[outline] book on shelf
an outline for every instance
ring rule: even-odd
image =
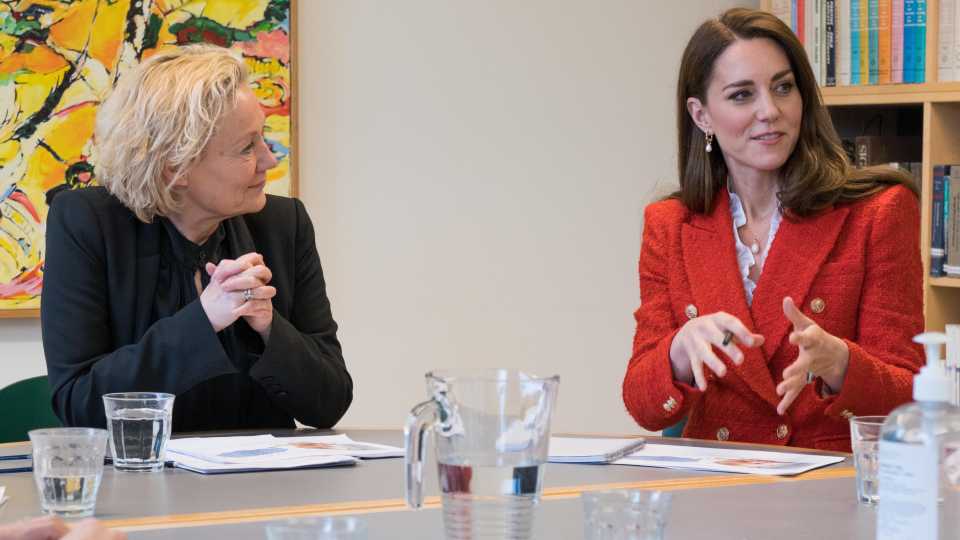
[[[903,60],[904,6],[903,1],[896,0],[891,3],[891,32],[890,36],[891,44],[890,52],[891,58],[891,83],[903,83]]]
[[[960,277],[960,174],[955,177],[951,176],[944,190],[945,218],[945,262],[943,266],[944,273],[950,277]]]
[[[930,262],[930,276],[935,277],[942,277],[946,275],[943,267],[946,259],[945,240],[945,228],[946,224],[944,219],[945,197],[945,186],[950,182],[951,165],[935,165],[933,171],[933,182],[931,214],[931,239]],[[956,169],[960,173],[960,166]]]
[[[917,52],[916,47],[916,41],[914,38],[914,33],[916,29],[917,9],[917,0],[904,0],[903,39],[903,77],[902,82],[907,83],[914,83],[916,78],[914,57]]]
[[[922,139],[918,136],[872,136],[859,136],[854,139],[855,147],[855,163],[856,167],[862,167],[893,162],[917,162],[922,160]]]
[[[835,67],[837,75],[836,84],[840,86],[846,86],[851,84],[850,66],[851,58],[850,10],[850,0],[836,0],[835,7]]]
[[[822,58],[823,38],[821,12],[822,2],[818,0],[813,0],[804,6],[805,18],[805,47],[810,64],[818,86],[824,85]]]
[[[914,55],[915,70],[914,83],[922,83],[926,81],[925,66],[926,50],[927,0],[916,0],[917,4],[916,19],[916,25],[914,34],[915,44],[915,57]]]
[[[850,85],[861,85],[861,28],[860,24],[861,20],[861,0],[849,0],[850,4],[850,17],[849,21],[850,35]]]
[[[868,84],[878,84],[879,80],[879,56],[880,50],[879,27],[879,0],[868,0],[868,74]]]
[[[955,43],[955,34],[956,22],[955,20],[956,0],[940,0],[939,6],[938,43],[937,61],[938,73],[938,81],[950,81],[955,80],[955,75],[954,60],[956,56],[954,51]]]
[[[836,0],[824,0],[823,9],[823,35],[824,39],[823,54],[823,84],[826,86],[837,86],[837,4]]]
[[[878,84],[889,84],[891,80],[891,10],[892,4],[891,0],[879,0],[878,5]]]
[[[859,0],[859,15],[857,23],[859,30],[859,47],[860,51],[859,60],[860,84],[865,85],[869,84],[869,65],[870,50],[869,29],[869,0]]]
[[[771,5],[771,13],[781,19],[787,26],[794,27],[791,15],[792,10],[791,8],[792,0],[772,0]]]

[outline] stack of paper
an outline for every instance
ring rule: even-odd
[[[620,465],[632,465],[679,469],[769,475],[794,475],[843,461],[844,457],[772,451],[747,450],[650,443],[640,450],[616,462]]]
[[[644,446],[645,442],[643,438],[622,439],[612,438],[591,438],[551,437],[549,449],[549,461],[557,463],[609,463],[620,459],[638,450]]]
[[[4,505],[7,501],[8,499],[9,498],[5,496],[5,486],[0,486],[0,506]]]
[[[354,441],[345,435],[328,436],[276,437],[269,435],[251,436],[195,438],[175,439],[168,442],[166,459],[174,461],[174,466],[205,474],[322,467],[353,465],[361,458],[378,458],[403,456],[403,448]]]

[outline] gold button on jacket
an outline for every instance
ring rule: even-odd
[[[692,304],[688,304],[685,308],[684,312],[688,319],[692,319],[698,317],[698,310],[696,306]]]
[[[781,424],[776,431],[777,438],[781,439],[785,439],[789,433],[789,429],[787,425]]]
[[[665,411],[671,412],[675,409],[677,405],[677,401],[671,396],[664,402],[662,406]]]
[[[726,441],[729,439],[730,433],[727,427],[722,427],[717,430],[716,436],[719,441]]]
[[[818,314],[824,311],[826,306],[826,302],[821,298],[817,297],[812,299],[810,303],[810,308],[812,312]]]

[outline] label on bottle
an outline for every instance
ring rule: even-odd
[[[881,441],[879,445],[879,465],[878,469],[879,503],[877,530],[877,540],[936,540],[938,533],[938,456],[937,446]]]

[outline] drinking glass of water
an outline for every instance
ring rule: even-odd
[[[367,540],[367,529],[365,521],[356,517],[324,517],[320,518],[295,518],[266,524],[266,532],[267,540]]]
[[[105,394],[103,398],[109,433],[109,438],[114,468],[121,471],[155,472],[163,471],[166,445],[170,437],[172,424],[172,413],[175,395],[165,393],[128,392]]]
[[[547,460],[551,417],[559,383],[557,376],[543,378],[512,370],[492,370],[433,372],[426,375],[429,399],[413,408],[405,427],[406,463],[406,501],[412,508],[419,508],[423,502],[422,475],[425,435],[432,430],[439,471],[444,525],[447,540],[473,540],[478,538],[527,539],[531,537],[534,506],[540,496],[544,465]]]
[[[882,426],[886,418],[885,416],[858,416],[850,418],[851,439],[856,475],[856,480],[858,501],[862,504],[871,505],[876,505],[879,499],[878,484],[879,449],[878,445]]]
[[[34,478],[40,495],[41,508],[43,512],[69,518],[93,516],[102,472],[108,435],[106,430],[90,428],[49,428],[29,431],[28,435],[32,444]]]
[[[583,493],[584,525],[584,538],[588,540],[662,540],[671,501],[671,494],[666,492],[645,490],[615,490]]]

